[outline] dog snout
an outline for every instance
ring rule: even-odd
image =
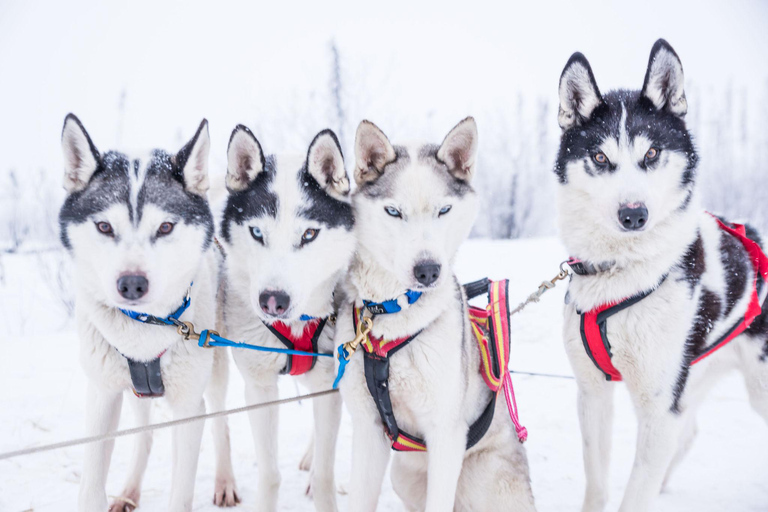
[[[618,212],[619,221],[624,230],[629,231],[636,231],[644,228],[648,220],[649,213],[647,207],[642,203],[630,203],[621,206]]]
[[[267,290],[260,293],[259,298],[259,303],[262,310],[265,314],[272,316],[279,316],[284,314],[288,309],[290,305],[290,296],[285,292],[281,290]]]
[[[123,298],[130,300],[137,300],[144,296],[148,291],[149,283],[145,275],[138,274],[122,275],[117,281],[117,287],[118,291]]]
[[[433,261],[427,261],[425,262],[421,262],[414,266],[413,273],[418,282],[425,286],[430,286],[440,277],[441,265]]]

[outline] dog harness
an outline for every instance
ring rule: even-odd
[[[753,266],[755,275],[752,283],[751,298],[743,319],[741,319],[724,334],[708,346],[699,354],[692,354],[687,364],[694,365],[726,345],[745,331],[762,311],[761,305],[766,296],[766,283],[768,279],[768,259],[758,244],[747,237],[745,225],[737,224],[729,225],[715,217],[720,229],[739,240],[747,251]],[[581,313],[581,335],[584,347],[588,355],[597,368],[603,373],[608,381],[622,381],[622,376],[612,363],[611,345],[607,337],[607,321],[613,315],[639,302],[648,296],[665,281],[665,275],[656,287],[620,301],[599,306],[587,312]],[[577,260],[570,260],[569,265],[577,275],[595,275],[588,266]]]
[[[510,344],[508,320],[509,314],[507,295],[508,281],[491,282],[485,279],[465,285],[465,292],[470,299],[485,293],[489,295],[489,305],[484,309],[470,306],[469,311],[471,324],[481,353],[481,373],[487,385],[493,392],[491,399],[477,420],[468,428],[466,450],[480,441],[490,426],[494,415],[496,398],[499,390],[507,381],[514,400],[509,374],[507,370]],[[375,403],[386,432],[392,443],[392,450],[426,452],[426,445],[424,440],[403,430],[398,426],[393,409],[388,385],[390,357],[410,343],[419,335],[420,331],[410,336],[389,340],[367,334],[362,342],[364,353],[364,370],[368,389]],[[384,311],[379,305],[394,302],[376,303],[364,301],[364,308],[354,308],[353,323],[356,332],[366,309],[375,316],[377,311]],[[515,403],[515,423],[519,437],[524,431],[521,442],[527,437],[527,432],[516,420],[517,412]],[[406,292],[409,304],[413,304],[421,294],[414,298]],[[342,347],[340,347],[340,361],[342,365]]]
[[[301,320],[306,321],[306,325],[302,333],[299,337],[294,336],[290,327],[282,322],[274,322],[271,324],[263,323],[289,350],[315,354],[310,357],[306,356],[300,356],[293,353],[288,353],[286,366],[281,372],[282,374],[301,375],[312,369],[317,361],[317,346],[320,335],[327,322],[327,318],[318,318],[302,315]]]
[[[160,359],[167,350],[163,350],[157,357],[149,361],[137,361],[121,353],[128,363],[134,394],[140,398],[155,398],[164,396],[164,387],[160,367]],[[130,318],[139,322],[152,325],[165,325],[172,326],[177,324],[181,316],[189,307],[191,303],[190,294],[192,282],[180,307],[165,318],[120,308],[121,312]]]

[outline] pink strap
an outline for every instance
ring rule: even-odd
[[[515,428],[519,441],[522,443],[526,441],[528,436],[528,432],[526,428],[522,426],[519,420],[518,412],[513,385],[509,372],[505,372],[503,380],[503,387],[510,416]]]

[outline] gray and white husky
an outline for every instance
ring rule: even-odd
[[[159,360],[160,382],[154,381],[154,391],[163,390],[175,418],[184,418],[205,412],[204,393],[214,411],[224,408],[227,378],[226,353],[200,349],[192,341],[185,341],[174,327],[144,324],[125,315],[123,309],[163,318],[178,310],[188,295],[190,303],[179,319],[192,322],[200,328],[214,325],[216,313],[217,263],[213,247],[213,218],[207,201],[209,140],[206,120],[201,123],[194,137],[175,155],[156,149],[140,160],[115,151],[100,154],[79,120],[72,113],[65,118],[62,141],[65,164],[64,186],[68,194],[60,213],[61,240],[73,258],[76,277],[76,310],[82,365],[88,377],[87,428],[89,435],[105,434],[117,429],[124,392],[135,387],[128,361],[140,370],[144,363]],[[173,463],[169,511],[191,511],[203,422],[195,422],[173,429]],[[107,510],[105,486],[114,440],[86,445],[80,488],[79,509],[86,512]],[[220,504],[235,505],[235,488],[226,421],[214,420],[214,434],[218,461],[214,502]],[[132,510],[139,501],[141,483],[151,447],[152,433],[137,434],[132,469],[121,497],[112,504],[110,510]],[[150,400],[129,396],[139,426],[149,424]]]
[[[248,128],[239,125],[233,132],[229,144],[226,183],[229,193],[221,225],[221,235],[226,254],[222,310],[225,330],[230,338],[259,345],[285,349],[287,345],[278,339],[277,325],[293,336],[302,336],[324,322],[314,349],[331,354],[333,348],[334,314],[340,295],[333,295],[338,282],[345,274],[354,250],[353,216],[349,199],[350,185],[338,140],[331,130],[321,131],[311,143],[305,156],[266,156],[260,144]],[[291,373],[312,392],[330,389],[334,377],[334,365],[331,357],[319,357],[306,372],[297,375],[293,370],[312,359],[238,349],[232,353],[246,384],[245,397],[248,404],[278,399],[278,377],[283,373]],[[338,394],[314,399],[314,453],[305,457],[304,466],[312,459],[311,486],[317,510],[336,511],[334,472],[335,448],[341,412],[341,399]],[[276,510],[280,476],[277,456],[278,412],[275,407],[250,412],[258,469],[257,496],[259,510]]]
[[[451,130],[441,145],[392,145],[386,135],[372,123],[363,120],[356,134],[354,175],[357,185],[353,198],[358,246],[349,274],[350,299],[339,312],[336,345],[353,340],[353,306],[362,306],[364,300],[379,303],[396,299],[401,311],[375,316],[371,337],[394,340],[419,334],[390,358],[388,388],[398,425],[426,442],[428,452],[397,452],[390,472],[394,488],[408,510],[446,511],[453,510],[534,510],[525,450],[518,441],[502,400],[496,400],[495,420],[480,441],[467,451],[469,426],[480,417],[492,397],[479,371],[481,358],[469,322],[466,297],[451,269],[457,250],[469,233],[477,212],[477,198],[471,184],[476,169],[477,131],[475,121],[468,117]],[[367,385],[362,353],[351,357],[340,388],[353,422],[353,457],[350,487],[350,511],[375,511],[393,440],[385,434],[385,429]],[[407,290],[421,294],[416,302],[402,299]]]
[[[649,511],[663,484],[691,445],[696,432],[695,410],[723,372],[736,367],[743,373],[753,407],[768,421],[768,324],[764,313],[741,335],[696,365],[690,365],[743,319],[753,293],[756,273],[743,243],[720,227],[716,219],[700,210],[696,192],[697,155],[684,119],[687,110],[682,63],[668,42],[659,39],[653,47],[641,91],[618,90],[601,95],[587,59],[576,52],[563,70],[559,86],[560,107],[559,122],[563,130],[556,171],[559,182],[559,222],[562,238],[572,257],[582,260],[583,272],[572,277],[565,309],[564,342],[579,385],[578,403],[587,485],[583,511],[602,511],[607,499],[614,384],[609,382],[587,353],[582,313],[632,297],[646,296],[641,301],[614,313],[604,324],[605,350],[626,383],[639,419],[635,461],[620,511]],[[747,226],[746,235],[759,243],[758,234]]]

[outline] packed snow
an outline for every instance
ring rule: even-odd
[[[3,352],[0,360],[2,421],[0,425],[0,453],[83,436],[86,380],[79,366],[77,333],[66,313],[68,304],[57,295],[55,281],[64,255],[56,251],[40,254],[0,255],[0,305],[6,334],[0,342]],[[687,459],[683,462],[654,510],[664,512],[729,510],[743,512],[768,511],[768,486],[764,483],[768,468],[768,427],[750,407],[740,376],[732,374],[717,385],[699,413],[700,433]],[[574,380],[517,374],[513,376],[522,421],[531,434],[526,444],[537,507],[541,512],[580,510],[584,486]],[[0,510],[9,512],[74,510],[84,449],[76,447],[0,461]],[[455,268],[462,282],[485,276],[510,279],[512,305],[524,299],[542,280],[553,278],[566,253],[557,240],[548,238],[511,241],[470,240],[461,248]],[[512,369],[521,371],[570,376],[571,371],[561,344],[561,312],[566,285],[562,283],[513,319]],[[282,477],[279,508],[286,511],[314,510],[310,498],[304,495],[309,475],[297,469],[312,426],[310,401],[281,406],[279,448]],[[632,464],[636,431],[634,414],[624,387],[618,383],[609,510],[617,510]],[[241,510],[254,510],[257,469],[247,415],[230,416],[235,471],[242,500]],[[140,510],[165,510],[169,496],[170,430],[159,430],[144,483]],[[206,428],[196,485],[194,510],[216,511],[212,504],[214,468],[212,440]],[[132,439],[117,439],[108,481],[108,495],[120,494],[128,469]],[[342,489],[349,477],[351,424],[345,413],[337,450],[337,479]],[[243,405],[243,383],[233,364],[228,399],[229,408]],[[387,479],[378,510],[403,510]],[[303,393],[288,376],[281,379],[281,397]],[[153,422],[172,419],[162,400],[154,401]],[[131,412],[125,407],[120,428],[132,426]],[[346,496],[339,495],[340,510],[346,510]]]

